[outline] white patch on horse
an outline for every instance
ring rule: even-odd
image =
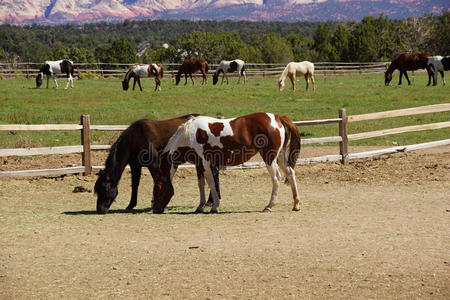
[[[281,128],[277,122],[275,118],[274,114],[270,113],[266,113],[266,115],[271,119],[270,124],[273,128],[277,129]]]
[[[135,67],[133,69],[134,73],[139,76],[148,76],[150,74],[149,71],[149,66],[148,64],[146,65],[135,65]]]
[[[152,64],[153,68],[157,71],[158,75],[160,73],[160,69],[157,64]]]

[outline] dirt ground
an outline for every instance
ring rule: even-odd
[[[207,299],[285,299],[328,299],[333,298],[356,299],[450,299],[450,145],[426,151],[388,155],[379,158],[354,161],[347,165],[328,163],[297,167],[296,172],[302,201],[301,212],[291,212],[292,202],[289,186],[281,186],[278,202],[272,213],[261,213],[270,196],[271,182],[265,169],[221,171],[222,200],[219,214],[192,214],[199,202],[195,173],[191,170],[178,170],[174,181],[176,193],[164,215],[153,215],[149,210],[152,186],[151,177],[145,171],[141,183],[137,210],[133,214],[125,211],[130,195],[130,177],[127,171],[119,186],[119,196],[108,215],[95,215],[95,196],[92,192],[72,193],[77,186],[92,190],[97,176],[69,176],[53,178],[0,179],[0,298],[112,298],[175,299],[184,298]],[[1,160],[1,170],[39,167],[46,158],[22,158]],[[53,167],[79,164],[79,156],[53,158]],[[312,148],[306,148],[301,156],[322,155]],[[94,165],[103,165],[104,155],[95,158]]]

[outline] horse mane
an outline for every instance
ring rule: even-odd
[[[179,126],[176,132],[172,135],[167,144],[164,150],[164,152],[173,152],[177,146],[181,144],[182,142],[187,140],[188,136],[188,132],[189,128],[193,121],[197,119],[202,116],[192,116],[185,122],[179,125]]]
[[[279,82],[284,82],[288,74],[289,66],[290,63],[288,63],[288,64],[283,71],[280,76],[278,82],[281,83]]]

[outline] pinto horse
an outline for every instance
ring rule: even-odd
[[[161,121],[153,121],[146,119],[139,120],[130,125],[120,136],[117,140],[111,147],[110,151],[105,163],[105,169],[100,171],[94,189],[98,197],[96,209],[99,214],[106,214],[118,193],[117,187],[123,172],[128,163],[131,169],[132,190],[130,202],[126,209],[131,210],[136,206],[138,189],[140,181],[142,167],[147,167],[153,177],[158,167],[159,152],[163,151],[170,138],[176,131],[179,126],[191,118],[199,115],[186,115],[177,118]],[[219,190],[218,168],[213,167],[212,171],[216,184],[216,188]],[[197,169],[198,179],[199,181],[203,180],[203,170]],[[210,200],[212,203],[212,197],[210,194]]]
[[[191,80],[193,85],[194,85],[193,76],[192,78],[192,73],[199,71],[202,73],[203,80],[202,81],[202,85],[207,83],[207,77],[206,75],[209,70],[209,68],[208,64],[206,60],[197,60],[193,61],[185,60],[179,69],[176,75],[176,85],[178,85],[180,81],[182,74],[186,75],[185,76],[185,86],[187,83],[188,74]]]
[[[444,70],[450,70],[450,56],[445,57],[439,56],[432,56],[427,59],[427,65],[431,66],[433,71],[433,86],[437,86],[437,72],[439,72],[443,81],[443,83],[444,87],[446,83],[445,80]]]
[[[289,118],[268,113],[255,113],[250,115],[229,119],[219,119],[203,116],[196,117],[182,124],[167,144],[165,152],[162,156],[161,165],[159,172],[155,179],[153,213],[163,213],[166,206],[174,194],[172,183],[172,178],[178,166],[186,161],[194,162],[198,169],[204,169],[204,177],[209,185],[214,202],[210,212],[215,214],[219,205],[219,198],[215,186],[213,172],[211,166],[215,166],[220,168],[242,164],[247,161],[258,152],[264,161],[272,179],[273,186],[271,198],[269,203],[263,211],[270,211],[275,204],[281,180],[280,167],[291,187],[294,201],[293,211],[298,211],[300,207],[294,169],[300,150],[300,134],[297,128]],[[201,192],[200,203],[196,212],[202,212],[205,205],[204,192]],[[204,184],[199,182],[202,191]]]
[[[427,60],[430,55],[426,53],[416,54],[411,55],[406,53],[401,54],[392,61],[385,73],[385,84],[387,87],[392,79],[392,74],[397,68],[400,72],[399,82],[398,85],[401,85],[402,81],[402,76],[404,75],[408,82],[409,86],[411,83],[407,74],[407,71],[412,71],[420,69],[426,69],[428,73],[429,80],[427,85],[429,86],[431,82],[432,68],[427,64]]]
[[[293,92],[296,90],[295,85],[296,76],[304,76],[306,83],[306,90],[308,90],[309,84],[309,80],[311,79],[314,91],[316,90],[314,76],[314,64],[308,61],[301,62],[290,62],[286,67],[282,73],[278,81],[279,91],[283,90],[285,86],[285,80],[287,76],[291,80]]]
[[[159,64],[136,64],[130,68],[125,75],[124,79],[122,83],[123,90],[128,90],[129,86],[129,82],[132,78],[134,79],[133,86],[133,92],[135,89],[136,82],[137,82],[141,92],[142,90],[140,79],[141,76],[149,76],[147,77],[155,76],[155,91],[161,90],[161,80],[160,80],[163,76],[163,67]]]
[[[40,88],[43,82],[44,73],[47,77],[47,84],[46,88],[50,87],[49,86],[49,81],[50,75],[55,83],[56,88],[58,88],[58,84],[55,75],[58,74],[66,74],[67,79],[67,83],[65,89],[67,89],[70,83],[71,88],[74,88],[73,81],[73,75],[74,71],[73,62],[63,59],[65,60],[51,61],[45,61],[43,66],[40,69],[38,74],[36,78],[36,88]]]
[[[239,59],[236,59],[232,61],[221,61],[213,76],[213,85],[214,85],[218,82],[218,78],[220,73],[224,73],[223,74],[221,83],[222,85],[225,77],[228,85],[228,78],[227,73],[238,72],[238,84],[240,81],[242,75],[244,78],[244,83],[245,85],[247,79],[246,77],[245,66],[245,62]]]

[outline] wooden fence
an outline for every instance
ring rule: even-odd
[[[347,134],[347,124],[353,122],[430,113],[450,111],[450,103],[440,104],[404,109],[358,115],[346,116],[346,109],[340,108],[338,118],[306,121],[295,121],[296,126],[308,126],[324,124],[337,123],[339,127],[339,136],[302,139],[302,144],[308,144],[339,143],[339,154],[311,158],[299,159],[297,164],[308,164],[317,162],[340,161],[345,164],[351,159],[356,159],[403,151],[409,151],[446,145],[450,145],[450,139],[420,144],[405,146],[400,146],[373,151],[348,154],[348,142],[351,141],[414,131],[431,130],[450,127],[450,121],[444,122],[395,128],[361,133]],[[0,177],[53,176],[78,173],[91,174],[93,170],[104,168],[100,166],[92,166],[91,159],[91,150],[108,150],[111,145],[92,145],[90,139],[91,130],[114,131],[124,131],[129,125],[91,125],[89,115],[81,115],[80,124],[53,124],[31,125],[0,125],[0,131],[67,130],[81,131],[81,145],[55,147],[0,149],[0,157],[11,156],[23,156],[80,153],[82,162],[81,166],[53,169],[6,171],[0,172]],[[246,168],[257,168],[264,167],[264,162],[248,162],[241,165],[227,169]],[[183,165],[179,167],[192,167],[192,165]]]
[[[357,74],[378,73],[385,72],[388,62],[351,63],[335,62],[315,62],[315,70],[316,74],[330,75],[347,74]],[[106,63],[74,63],[76,76],[80,76],[81,73],[89,73],[104,77],[107,76],[123,76],[124,74],[132,64]],[[42,63],[0,63],[0,79],[13,77],[21,75],[27,78],[31,78],[36,76]],[[246,63],[246,71],[248,76],[272,76],[279,75],[287,64],[274,64]],[[165,73],[174,76],[181,64],[171,63],[163,64],[165,68]],[[210,64],[210,74],[219,64]],[[230,76],[238,76],[235,73]],[[198,73],[196,76],[200,76]]]

